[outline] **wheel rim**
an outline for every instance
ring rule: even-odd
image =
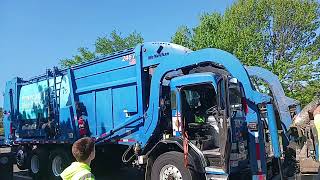
[[[16,158],[17,163],[20,167],[21,166],[24,164],[24,155],[25,157],[23,150],[19,150],[17,153]]]
[[[52,171],[55,177],[56,175],[56,177],[60,176],[61,172],[62,174],[63,168],[62,166],[63,162],[63,161],[61,157],[59,156],[55,156],[52,162]]]
[[[37,155],[33,155],[31,159],[31,171],[35,174],[39,172],[39,157]]]
[[[177,167],[174,166],[169,164],[170,165],[166,165],[161,169],[160,174],[160,180],[182,180],[182,175],[180,171]]]

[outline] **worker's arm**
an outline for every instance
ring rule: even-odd
[[[315,112],[315,110],[320,103],[320,96],[316,95],[313,100],[305,106],[302,110],[294,119],[293,125],[295,126],[299,126],[304,125],[309,123],[310,121],[309,113]]]
[[[318,133],[319,134],[320,134],[319,130],[320,132],[320,105],[314,110],[313,114],[314,118],[314,123],[317,129]]]
[[[317,118],[318,121],[320,117],[320,105],[314,110],[313,115],[315,120]]]

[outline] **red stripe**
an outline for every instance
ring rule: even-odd
[[[261,160],[260,157],[260,146],[257,142],[256,145],[256,158],[257,160]]]
[[[108,133],[104,133],[102,134],[101,134],[100,138],[102,138],[106,136],[107,134]]]
[[[257,160],[261,160],[261,157],[260,144],[256,143],[256,158]],[[262,167],[258,167],[258,175],[262,175]],[[261,161],[260,162],[260,166],[262,166]]]
[[[10,123],[10,135],[14,134],[13,133],[13,126],[11,121]]]
[[[263,175],[259,175],[258,178],[260,180],[264,180],[264,176]]]
[[[242,98],[242,105],[244,109],[245,114],[247,115],[249,111],[248,105],[246,99],[244,98]]]

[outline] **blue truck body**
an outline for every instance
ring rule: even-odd
[[[47,71],[46,74],[27,80],[16,78],[7,82],[4,97],[4,119],[6,142],[14,146],[19,146],[35,145],[40,148],[55,144],[60,147],[69,147],[76,140],[84,136],[95,137],[97,146],[106,146],[112,144],[127,146],[135,148],[136,164],[146,166],[146,177],[150,176],[148,164],[152,162],[149,157],[165,153],[172,148],[186,153],[183,145],[186,139],[182,117],[184,105],[179,105],[180,101],[185,98],[181,94],[181,90],[189,91],[189,86],[196,86],[204,84],[218,95],[218,108],[222,126],[219,130],[220,145],[218,149],[219,165],[212,166],[208,157],[189,141],[189,155],[194,160],[197,171],[208,179],[216,176],[226,178],[231,173],[240,172],[243,168],[250,167],[252,179],[265,179],[267,172],[264,137],[260,111],[259,106],[266,106],[269,123],[269,129],[276,132],[274,111],[270,96],[257,92],[254,88],[246,70],[236,57],[224,51],[212,48],[195,51],[170,43],[144,43],[133,48],[122,51],[98,58],[94,60],[68,69]],[[231,116],[231,108],[229,98],[229,78],[236,78],[242,94],[242,108]],[[163,114],[168,98],[175,106],[169,116],[171,121],[177,123],[176,130],[171,127],[176,125],[170,124]],[[247,153],[247,157],[235,158],[239,165],[229,168],[230,153],[238,156]],[[272,135],[275,157],[279,156],[279,150],[277,138]],[[209,67],[209,70],[191,73],[193,69],[197,69],[201,67]],[[172,128],[161,131],[164,123]],[[245,147],[240,154],[240,144]],[[248,135],[243,138],[240,132]],[[197,89],[201,93],[201,88]],[[176,96],[172,97],[175,92]]]
[[[296,100],[286,96],[283,88],[277,76],[270,71],[261,67],[247,66],[246,69],[252,80],[258,87],[260,79],[263,83],[262,87],[267,89],[269,93],[273,100],[272,101],[274,105],[275,111],[277,115],[276,119],[278,131],[278,135],[274,132],[274,137],[278,136],[280,143],[281,155],[284,159],[284,168],[288,174],[286,176],[293,176],[296,171],[296,163],[300,163],[300,169],[300,173],[313,172],[317,172],[317,169],[311,169],[319,166],[307,156],[313,153],[313,148],[306,148],[301,145],[296,145],[297,140],[298,138],[292,133],[297,130],[293,130],[292,131],[293,125],[294,116],[301,112],[300,102]],[[310,142],[314,139],[309,136]],[[310,132],[305,132],[305,134],[313,134]],[[292,151],[297,152],[297,154],[292,154]],[[302,131],[299,128],[297,131]],[[290,156],[293,156],[293,161]],[[302,163],[302,161],[307,161]],[[259,91],[259,87],[257,88]]]
[[[292,116],[289,107],[294,106],[296,111],[295,114],[297,114],[301,111],[300,102],[296,100],[286,96],[281,84],[277,76],[270,71],[266,69],[260,67],[252,66],[247,66],[246,69],[248,72],[250,76],[256,77],[265,81],[269,87],[271,91],[275,106],[278,110],[280,115],[281,121],[285,130],[288,130],[290,126],[292,123]]]

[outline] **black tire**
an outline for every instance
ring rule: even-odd
[[[30,167],[29,172],[33,180],[38,180],[47,179],[48,165],[48,154],[46,151],[46,149],[41,148],[37,148],[31,151],[30,160]]]
[[[63,171],[66,168],[71,164],[72,158],[70,153],[68,153],[68,150],[62,149],[58,149],[51,151],[49,157],[48,171],[49,179],[52,180],[58,180],[62,178],[59,176]],[[61,164],[56,162],[60,161],[61,163]]]
[[[183,180],[197,180],[199,179],[196,173],[191,169],[193,167],[186,168],[184,165],[184,157],[183,153],[178,152],[174,151],[170,151],[172,152],[168,152],[161,155],[156,159],[152,167],[151,172],[151,179],[154,180],[160,180],[160,174],[162,169],[167,165],[171,165],[175,167],[179,170]],[[190,162],[188,162],[192,164],[194,163]]]
[[[30,150],[28,150],[28,148],[24,146],[19,146],[16,150],[15,155],[17,167],[21,170],[24,170],[29,168],[29,165],[30,161],[29,156]]]

